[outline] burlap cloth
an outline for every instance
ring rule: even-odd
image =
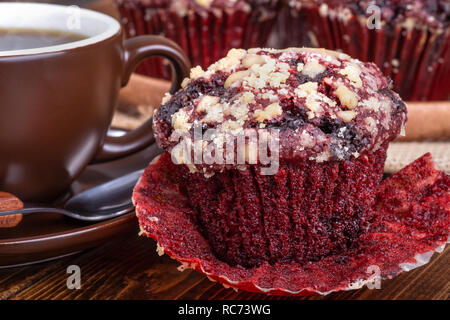
[[[427,152],[431,153],[434,160],[439,169],[446,172],[450,172],[450,141],[435,142],[433,141],[429,141],[425,142],[394,142],[390,144],[388,151],[388,155],[384,170],[389,173],[397,172],[404,167]]]
[[[433,158],[439,169],[450,173],[450,141],[442,141],[438,142],[430,141],[425,142],[392,142],[388,150],[388,155],[385,167],[385,172],[389,173],[393,173],[398,171],[424,154],[428,152],[432,154]],[[130,115],[119,111],[114,114],[113,125],[115,127],[131,130],[138,126],[152,115],[153,107],[139,106],[138,109],[139,112],[133,115]]]

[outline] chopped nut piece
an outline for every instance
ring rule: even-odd
[[[317,91],[318,89],[318,82],[307,82],[298,86],[294,91],[297,96],[301,98],[306,98],[305,106],[311,111],[307,113],[309,119],[311,119],[323,112],[323,107],[322,109],[321,103],[323,102],[331,106],[335,106],[335,102],[323,94]]]
[[[347,77],[356,88],[361,88],[362,86],[362,81],[360,77],[361,70],[357,67],[352,65],[349,65],[347,66],[339,72],[341,74]]]
[[[236,130],[242,128],[243,123],[241,121],[227,120],[227,121],[223,123],[221,127],[221,131],[232,130]]]
[[[248,117],[248,109],[247,104],[239,102],[242,100],[239,100],[238,102],[232,105],[231,106],[226,104],[224,107],[224,112],[223,110],[224,115],[229,115],[233,116],[236,120],[246,120]]]
[[[189,84],[190,80],[189,78],[185,78],[185,80],[184,78],[181,84],[181,86],[183,89]]]
[[[200,121],[203,123],[223,122],[224,114],[224,106],[218,103],[216,104],[210,105],[207,110],[206,116]]]
[[[186,132],[188,132],[192,126],[192,123],[189,123],[189,119],[190,115],[183,109],[180,109],[179,111],[172,115],[172,125],[175,130],[180,130]]]
[[[201,67],[202,66],[197,66],[193,68],[192,68],[190,72],[190,78],[192,79],[197,78],[203,76],[205,72],[203,70]]]
[[[263,57],[259,55],[247,55],[242,61],[242,65],[246,68],[250,68],[252,65],[257,64],[264,64],[265,62],[265,61]]]
[[[318,87],[318,83],[316,82],[307,82],[303,84],[298,86],[295,90],[295,94],[300,97],[307,97],[307,96],[316,92],[317,92]]]
[[[349,110],[345,111],[338,111],[337,113],[338,117],[342,119],[342,120],[346,122],[350,122],[352,120],[356,117],[356,112],[352,110]]]
[[[316,77],[319,74],[325,71],[326,70],[325,66],[319,63],[318,61],[313,60],[308,62],[303,66],[302,72],[303,74],[308,76],[312,78]]]
[[[271,90],[269,90],[261,95],[262,98],[265,99],[266,99],[272,102],[277,102],[278,100],[278,96],[275,91]]]
[[[255,97],[253,93],[250,92],[246,92],[242,95],[241,100],[242,102],[246,104],[252,103],[255,102]]]
[[[224,84],[224,88],[229,88],[233,83],[243,79],[245,77],[251,74],[249,70],[242,70],[244,71],[239,71],[231,74],[226,80]]]
[[[167,91],[162,99],[161,104],[164,104],[168,102],[172,96],[169,92],[168,92]]]
[[[227,57],[239,59],[241,60],[242,59],[247,55],[247,51],[243,49],[238,49],[234,48],[228,51],[230,52],[227,53]]]
[[[288,63],[278,62],[277,61],[276,66],[280,71],[281,72],[288,75],[289,77],[290,73],[291,67]]]
[[[363,106],[368,109],[377,112],[379,112],[382,107],[382,101],[373,97],[370,97],[370,98],[361,102],[360,105]]]
[[[352,109],[356,107],[358,103],[358,98],[356,94],[343,85],[341,85],[336,89],[335,94],[338,98],[340,101],[341,105],[342,105],[350,109]]]
[[[197,106],[196,111],[198,112],[202,112],[207,111],[210,106],[217,104],[220,100],[220,98],[216,96],[203,96],[200,100]]]
[[[277,88],[281,85],[279,84],[285,83],[288,78],[289,78],[289,74],[279,72],[275,72],[271,74],[270,83],[271,86],[275,88]]]
[[[256,110],[254,114],[254,115],[258,122],[263,122],[263,121],[272,119],[282,114],[282,110],[281,106],[277,103],[273,103],[269,105],[263,110]]]
[[[209,68],[208,69],[209,71],[211,67],[216,70],[232,70],[237,66],[241,64],[241,59],[243,59],[246,55],[247,54],[245,50],[241,49],[232,49],[228,52],[227,56],[219,60]]]

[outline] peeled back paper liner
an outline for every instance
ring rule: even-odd
[[[300,264],[294,261],[269,263],[265,262],[258,266],[247,268],[237,265],[230,265],[218,259],[207,240],[200,231],[188,201],[173,176],[174,169],[169,156],[164,155],[155,159],[146,170],[134,189],[133,198],[142,234],[157,240],[159,254],[167,254],[181,263],[180,271],[191,268],[208,276],[209,280],[221,282],[225,286],[252,292],[280,295],[295,295],[328,294],[336,291],[357,289],[376,280],[392,278],[404,271],[408,271],[427,263],[435,252],[442,252],[449,239],[450,197],[448,189],[450,185],[450,177],[436,169],[430,154],[426,154],[399,172],[390,176],[379,186],[374,207],[374,218],[369,229],[361,233],[357,249],[350,249],[339,255],[331,255],[316,261]]]

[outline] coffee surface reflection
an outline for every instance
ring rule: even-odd
[[[0,28],[0,51],[20,50],[27,49],[39,48],[58,45],[69,43],[86,39],[87,37],[83,35],[75,33],[55,30],[31,29],[24,29]]]

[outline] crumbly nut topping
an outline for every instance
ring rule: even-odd
[[[190,112],[184,109],[181,109],[172,115],[172,125],[175,130],[179,130],[180,131],[185,132],[189,131],[192,126],[192,122],[189,122]]]
[[[209,107],[217,105],[220,101],[220,98],[216,96],[211,96],[205,95],[207,96],[203,96],[200,98],[196,108],[197,113],[198,112],[206,112],[208,115],[209,113]]]
[[[351,110],[347,110],[349,111],[338,111],[338,117],[345,121],[345,122],[349,122],[353,120],[356,116],[356,112]]]
[[[323,73],[326,69],[326,67],[318,62],[317,60],[310,60],[304,65],[303,66],[301,71],[302,73],[303,74],[312,78],[316,77],[319,74]]]
[[[224,84],[224,87],[227,88],[233,85],[240,84],[240,82],[244,80],[244,78],[250,75],[251,74],[250,70],[242,70],[244,71],[240,71],[232,73],[226,80]]]
[[[351,65],[348,65],[343,69],[339,71],[339,73],[345,76],[350,80],[351,84],[357,88],[361,88],[362,86],[362,81],[360,75],[361,71],[358,67],[350,64]]]
[[[282,157],[302,157],[319,161],[342,160],[358,156],[366,150],[377,148],[382,142],[394,139],[406,121],[406,107],[397,94],[390,90],[390,81],[384,77],[374,64],[361,62],[341,53],[322,49],[302,48],[291,48],[282,50],[256,48],[247,50],[233,49],[224,57],[205,70],[200,67],[192,68],[189,80],[183,81],[183,88],[172,96],[166,95],[154,118],[154,126],[158,141],[163,148],[170,150],[177,141],[176,133],[192,134],[193,127],[212,128],[224,133],[233,135],[250,128],[280,129]],[[216,138],[217,144],[222,141]]]
[[[254,115],[258,122],[263,122],[266,120],[270,120],[279,116],[282,114],[282,109],[278,103],[273,103],[269,105],[263,110],[259,110],[259,109],[255,111]]]
[[[351,91],[347,86],[343,85],[339,85],[337,89],[335,90],[335,94],[338,98],[342,106],[346,107],[350,109],[354,109],[357,106],[358,102],[358,95]]]
[[[193,68],[192,68],[190,72],[190,76],[191,80],[192,78],[196,78],[201,77],[204,73],[203,68],[202,70],[201,66],[197,66]]]

